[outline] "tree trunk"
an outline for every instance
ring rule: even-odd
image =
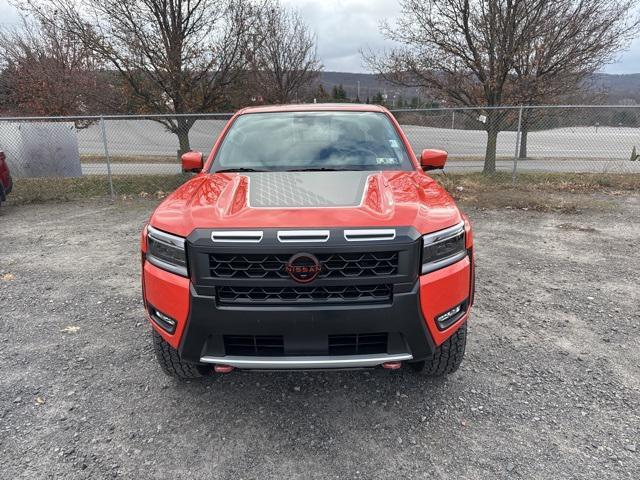
[[[496,170],[496,154],[497,138],[499,130],[498,123],[495,112],[490,111],[487,117],[487,140],[483,173],[494,173]]]
[[[189,134],[188,130],[180,129],[177,133],[178,138],[179,142],[179,155],[181,155],[189,151],[190,151],[190,147]]]
[[[189,131],[193,123],[190,119],[180,118],[180,116],[177,120],[177,129],[176,134],[179,140],[179,144],[178,157],[187,152],[190,151]]]
[[[523,123],[521,131],[520,145],[519,150],[519,159],[526,159],[527,157],[527,135],[528,133],[526,124]]]
[[[521,132],[519,150],[518,159],[527,159],[527,149],[528,131],[530,110],[525,110],[523,113],[521,123]]]

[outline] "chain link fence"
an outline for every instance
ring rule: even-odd
[[[0,118],[0,150],[4,151],[18,194],[22,192],[29,199],[64,198],[70,196],[165,195],[187,180],[191,174],[182,174],[179,152],[191,149],[202,151],[206,158],[219,134],[232,114],[222,113],[201,115],[148,115],[144,116],[116,115],[105,116]]]
[[[176,115],[0,118],[0,150],[4,151],[16,186],[18,194],[38,198],[59,198],[68,195],[164,195],[185,181],[189,175],[181,172],[179,152],[188,149],[202,151],[206,158],[231,113],[199,115]],[[627,174],[640,172],[640,106],[552,106],[546,107],[469,108],[442,108],[393,111],[418,156],[424,148],[435,148],[449,151],[446,173],[483,172],[516,183],[519,174],[532,172],[545,175],[588,173]]]
[[[514,107],[490,109],[485,108],[410,110],[393,111],[417,154],[424,148],[437,148],[449,151],[449,160],[446,170],[453,173],[466,172],[495,171],[497,175],[510,176],[516,181],[518,173],[529,172],[552,174],[559,173],[640,173],[640,106],[549,106],[545,107]],[[495,135],[495,148],[490,148],[491,135]]]

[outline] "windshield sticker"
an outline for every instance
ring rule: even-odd
[[[397,164],[399,163],[397,159],[396,158],[386,157],[377,157],[376,160],[376,164],[379,165],[392,165]]]
[[[395,149],[399,148],[399,145],[397,140],[393,139],[389,139],[389,143],[391,147]]]

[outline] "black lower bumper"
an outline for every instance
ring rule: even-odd
[[[224,336],[252,335],[283,336],[285,355],[328,355],[328,336],[388,333],[387,354],[410,353],[415,361],[429,357],[434,352],[435,346],[426,326],[420,309],[419,282],[416,282],[410,291],[395,294],[390,303],[380,304],[287,306],[276,307],[272,306],[219,306],[214,297],[198,295],[191,286],[191,296],[190,313],[178,352],[183,360],[198,363],[203,356],[218,357],[226,355]]]

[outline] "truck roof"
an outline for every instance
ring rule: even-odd
[[[260,113],[287,112],[322,111],[345,111],[368,112],[386,112],[385,108],[377,105],[365,104],[339,103],[310,103],[306,104],[297,104],[275,105],[248,107],[241,109],[237,114]]]

